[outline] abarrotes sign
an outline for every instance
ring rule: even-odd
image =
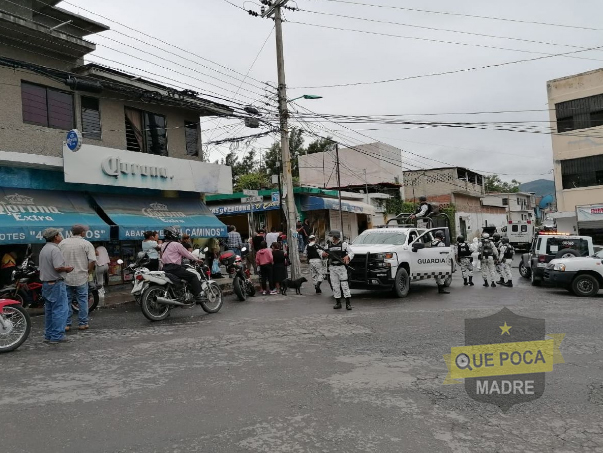
[[[52,192],[22,189],[14,191],[7,189],[0,189],[0,244],[20,244],[45,242],[42,233],[46,228],[51,227],[62,229],[65,237],[69,235],[70,228],[75,224],[83,224],[90,228],[86,233],[86,238],[90,240],[108,240],[110,235],[110,227],[98,217],[81,194],[61,192]]]
[[[553,371],[553,364],[565,363],[559,348],[565,334],[545,334],[545,320],[520,316],[504,307],[500,312],[488,317],[465,320],[465,346],[452,347],[450,353],[443,356],[449,371],[443,384],[456,384],[464,382],[467,394],[476,401],[497,405],[505,412],[516,404],[532,401],[542,396],[545,389],[545,373]]]

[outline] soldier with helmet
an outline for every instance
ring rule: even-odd
[[[351,295],[348,283],[348,274],[346,266],[350,262],[354,255],[350,247],[347,242],[341,240],[341,232],[333,230],[329,232],[330,239],[327,243],[327,249],[329,253],[323,252],[323,257],[329,257],[329,266],[330,280],[336,302],[333,309],[342,309],[341,300],[341,296],[342,290],[346,303],[346,310],[352,310],[351,301]]]
[[[432,205],[427,202],[427,198],[424,196],[419,196],[419,206],[414,214],[409,218],[414,219],[425,218],[429,217],[432,213],[433,209]]]
[[[488,233],[483,233],[481,242],[479,244],[479,258],[481,262],[481,272],[485,287],[491,286],[492,287],[496,287],[496,277],[495,260],[498,260],[498,251],[495,246]]]
[[[444,235],[443,231],[437,231],[434,235],[434,239],[431,244],[432,247],[446,247]],[[438,289],[438,294],[450,294],[445,287],[445,282],[441,275],[436,275],[435,278]]]
[[[470,246],[465,240],[464,236],[457,236],[456,257],[456,262],[460,265],[461,271],[465,286],[469,285],[474,287],[473,278],[473,274],[472,251]]]
[[[497,260],[495,263],[495,268],[498,279],[497,278],[497,283],[502,285],[504,281],[502,276],[501,261],[502,260]],[[497,251],[499,251],[502,243],[501,240],[501,234],[497,232],[492,235],[492,240]]]
[[[513,287],[511,267],[512,262],[513,258],[515,252],[513,246],[509,242],[509,238],[504,236],[501,240],[501,245],[499,249],[499,253],[501,266],[501,278],[503,281],[502,285],[509,287]]]

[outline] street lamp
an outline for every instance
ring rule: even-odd
[[[305,99],[321,99],[322,97],[323,96],[314,95],[310,95],[306,94],[304,95],[303,95],[287,101],[289,103],[302,98]]]

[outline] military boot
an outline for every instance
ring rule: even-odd
[[[491,283],[491,287],[493,288],[497,286],[495,282],[494,281]]]
[[[464,280],[464,286],[468,286],[468,279],[466,278],[462,279]]]
[[[322,282],[318,282],[315,286],[315,289],[317,294],[321,294],[322,292],[320,288]]]
[[[473,279],[473,278],[471,275],[469,278],[469,284],[470,286],[474,286]]]
[[[444,285],[438,285],[438,293],[441,294],[450,294],[449,291],[447,291]]]
[[[504,285],[508,287],[513,287],[513,283],[512,280],[510,280]]]
[[[503,277],[501,277],[497,283],[501,285],[503,285],[505,283]]]
[[[345,298],[346,302],[346,309],[348,310],[352,310],[351,302],[350,298]]]
[[[340,309],[342,308],[341,301],[339,298],[337,299],[336,300],[336,304],[332,307],[335,309]]]
[[[488,281],[485,279],[484,280],[484,285],[482,286],[486,287],[489,287]]]

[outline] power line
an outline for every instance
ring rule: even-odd
[[[367,22],[388,24],[435,31],[439,31],[483,37],[510,40],[535,44],[541,44],[545,45],[567,47],[579,49],[584,49],[586,47],[567,44],[563,44],[547,41],[541,41],[522,38],[496,35],[492,35],[459,30],[438,28],[398,22],[392,21],[373,19],[363,17],[351,16],[320,11],[316,11],[305,9],[299,9],[299,11],[313,14],[330,16],[358,20]]]
[[[556,54],[547,55],[538,57],[511,61],[466,68],[446,71],[436,72],[419,75],[369,81],[365,81],[333,84],[325,85],[303,86],[294,87],[291,89],[306,89],[329,88],[334,88],[356,86],[371,85],[389,83],[439,76],[456,74],[500,67],[558,57],[578,53],[603,49],[603,45],[582,50],[574,51]]]
[[[289,23],[303,25],[340,31],[349,31],[359,33],[381,36],[397,38],[430,42],[463,46],[474,47],[517,52],[550,56],[564,56],[568,58],[571,58],[601,62],[603,59],[597,59],[586,57],[580,57],[574,56],[569,53],[563,54],[554,54],[543,52],[509,48],[494,46],[485,44],[460,42],[410,36],[406,36],[388,33],[371,31],[356,29],[339,27],[295,21],[289,21]],[[593,49],[584,49],[580,51],[588,51]]]
[[[584,30],[595,31],[603,31],[603,29],[590,27],[572,25],[533,21],[529,21],[525,20],[488,16],[475,15],[459,13],[441,11],[425,10],[421,9],[404,7],[357,2],[346,0],[321,0],[326,2],[340,3],[378,8],[393,9],[417,12],[432,14],[455,16],[464,17],[511,22],[535,25],[549,26]]]

